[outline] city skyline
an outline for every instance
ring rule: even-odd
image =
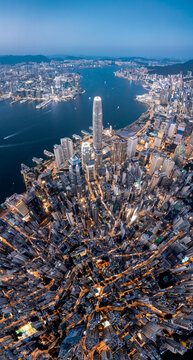
[[[189,0],[138,0],[74,1],[58,0],[10,0],[0,2],[0,111],[1,125],[0,148],[1,155],[0,174],[0,360],[144,360],[193,359],[193,42],[193,3]]]
[[[59,1],[30,1],[26,2],[22,0],[18,3],[8,0],[5,5],[1,0],[0,29],[1,33],[0,42],[0,54],[43,54],[48,55],[63,54],[97,56],[136,56],[160,58],[167,57],[186,59],[193,58],[193,51],[192,40],[193,33],[192,18],[193,6],[190,1],[155,1],[149,0],[144,4],[141,0],[136,4],[130,1],[111,2],[108,0],[102,3],[100,0],[96,3],[86,1],[83,3],[78,0],[70,3]]]
[[[47,159],[35,158],[35,167],[20,165],[26,190],[23,194],[13,193],[2,205],[0,221],[2,289],[0,300],[2,306],[1,323],[1,353],[6,360],[22,359],[27,360],[53,359],[100,360],[164,360],[171,356],[182,355],[185,360],[192,354],[193,308],[192,302],[193,284],[192,278],[193,246],[192,217],[193,201],[193,128],[192,73],[163,76],[149,73],[144,66],[134,68],[132,66],[115,71],[113,76],[128,84],[140,81],[147,90],[144,94],[136,96],[136,100],[148,105],[146,111],[135,121],[119,130],[113,129],[111,125],[102,129],[102,105],[103,97],[95,96],[93,100],[93,126],[88,126],[90,131],[82,130],[82,136],[62,137],[59,145],[54,145],[54,153],[44,150]],[[62,84],[57,77],[54,92]],[[94,137],[99,132],[99,138]],[[67,135],[61,131],[61,136]]]

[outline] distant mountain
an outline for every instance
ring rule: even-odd
[[[193,73],[193,60],[190,60],[184,63],[172,64],[174,65],[161,66],[149,67],[148,69],[150,73],[161,75],[170,75],[177,74],[181,72],[185,75],[188,71],[192,71]]]
[[[25,62],[25,63],[34,62],[40,63],[41,62],[50,62],[51,60],[45,56],[41,55],[2,55],[4,56],[0,56],[0,64],[5,65],[5,64],[16,65],[14,64]]]
[[[143,57],[122,57],[118,59],[121,59],[119,60],[126,61],[137,61],[135,60],[147,62],[150,61],[156,61],[155,59],[151,59]]]

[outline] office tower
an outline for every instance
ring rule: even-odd
[[[46,194],[44,189],[42,188],[38,182],[38,180],[37,182],[36,180],[32,182],[32,186],[34,190],[35,195],[41,199],[42,199],[42,200],[46,198]]]
[[[111,160],[113,163],[117,162],[121,163],[125,161],[127,150],[127,141],[123,139],[113,139],[112,143],[111,156]]]
[[[158,171],[155,171],[155,172],[152,177],[150,188],[151,192],[158,184],[160,179],[159,173],[158,175]]]
[[[63,150],[64,158],[65,160],[69,160],[71,157],[75,157],[74,156],[73,141],[69,138],[63,138],[59,141],[61,141],[62,148]]]
[[[45,213],[43,208],[42,203],[38,197],[36,197],[32,190],[25,195],[24,201],[26,205],[29,210],[29,214],[40,223],[43,219],[45,217]]]
[[[164,159],[163,160],[163,156],[162,158],[159,153],[155,153],[155,155],[154,153],[151,160],[151,164],[149,172],[150,176],[151,175],[157,170],[159,170],[159,169],[162,164]]]
[[[127,153],[130,159],[131,158],[135,156],[135,154],[137,145],[138,141],[138,140],[137,136],[133,136],[129,138],[127,148]]]
[[[167,177],[171,177],[170,176],[175,164],[175,162],[171,159],[166,158],[163,163],[162,170],[162,172],[166,173]]]
[[[72,213],[68,210],[66,210],[66,216],[68,221],[71,226],[74,226],[74,221]]]
[[[95,202],[93,202],[91,208],[92,219],[96,222],[97,222],[98,218],[98,210],[97,206]]]
[[[175,139],[174,143],[177,144],[179,144],[181,142],[184,132],[185,128],[185,124],[182,124],[178,126]]]
[[[143,165],[145,166],[147,164],[149,156],[148,150],[142,150],[139,154],[139,159],[141,167]]]
[[[170,124],[170,126],[168,132],[168,137],[171,138],[173,137],[175,131],[176,125],[177,124],[174,123]]]
[[[13,195],[6,199],[5,204],[9,206],[12,210],[13,209],[18,212],[24,217],[28,214],[29,210],[25,203],[23,201],[23,196],[15,193]]]
[[[162,122],[160,126],[160,131],[159,129],[158,137],[161,137],[161,139],[164,135],[166,131],[167,123],[166,122]]]
[[[161,146],[162,138],[158,137],[155,137],[154,143],[154,147],[160,148]]]
[[[56,88],[60,88],[60,76],[56,76],[58,77],[55,77],[54,81],[55,79],[55,86]]]
[[[63,167],[64,167],[65,160],[64,159],[63,150],[62,145],[56,145],[58,144],[54,145],[54,152],[56,164],[58,169],[62,168]]]
[[[73,169],[72,165],[69,165],[69,178],[71,185],[72,190],[75,194],[76,190],[76,176],[73,170]]]
[[[161,91],[160,94],[160,105],[167,105],[168,103],[168,93],[164,91]]]
[[[102,166],[103,156],[102,151],[98,150],[96,150],[95,153],[95,164],[97,168]]]
[[[81,180],[80,179],[80,171],[79,167],[80,161],[76,156],[74,158],[70,158],[69,162],[68,160],[69,172],[69,178],[71,185],[72,190],[74,193],[78,192],[76,191],[81,189],[77,189],[77,185],[80,185]]]
[[[80,172],[80,167],[77,163],[76,167],[75,171],[76,171],[77,187],[77,191],[80,193],[82,189],[82,184]]]
[[[189,144],[192,145],[193,145],[193,131],[190,136]]]
[[[160,124],[160,119],[158,118],[156,118],[154,122],[154,130],[159,130]]]
[[[102,148],[102,133],[103,127],[102,120],[103,116],[102,111],[102,101],[100,97],[98,96],[97,95],[94,99],[93,104],[93,145],[95,150],[101,150]]]
[[[86,165],[86,169],[88,181],[90,182],[94,180],[95,180],[95,166],[94,162],[90,162],[90,163]]]
[[[88,142],[83,142],[85,143],[82,143],[81,152],[82,160],[82,164],[84,168],[91,160],[91,156],[92,150],[90,144]]]

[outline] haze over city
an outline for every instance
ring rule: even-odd
[[[192,23],[193,5],[192,1],[172,0],[142,0],[136,1],[126,0],[116,1],[112,0],[84,1],[76,0],[72,1],[60,0],[53,1],[41,0],[18,1],[10,0],[5,1],[0,0],[0,31],[1,35],[0,42],[0,54],[39,54],[52,55],[63,54],[80,55],[119,56],[169,57],[187,59],[193,57],[193,28]]]

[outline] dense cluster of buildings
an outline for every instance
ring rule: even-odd
[[[122,70],[115,72],[115,75],[121,78],[127,79],[131,81],[141,81],[144,87],[149,90],[146,94],[137,96],[137,100],[149,104],[153,109],[154,115],[156,114],[168,117],[174,113],[187,117],[188,116],[193,116],[193,90],[192,86],[193,78],[191,70],[185,75],[179,74],[166,76],[162,75],[153,74],[145,67],[141,67],[139,68],[126,68]]]
[[[159,359],[167,351],[183,354],[193,345],[193,278],[193,197],[193,120],[189,112],[179,112],[171,99],[164,106],[165,114],[153,105],[145,116],[131,127],[117,131],[103,128],[102,99],[96,96],[93,103],[93,132],[74,142],[69,138],[62,138],[60,145],[54,145],[54,153],[48,153],[50,157],[33,168],[21,165],[27,192],[21,195],[15,194],[8,198],[1,207],[0,230],[1,271],[0,276],[0,329],[0,358],[5,359],[39,360],[44,359],[66,359],[82,360],[86,359],[119,360]],[[181,85],[177,108],[183,108],[188,86]],[[159,91],[155,89],[151,96],[158,96]],[[177,96],[174,89],[173,97]]]
[[[36,108],[38,109],[47,106],[52,102],[67,101],[72,99],[79,94],[83,93],[79,82],[80,76],[71,65],[71,63],[62,61],[53,61],[47,62],[38,63],[34,62],[28,63],[21,63],[13,65],[0,65],[0,101],[9,100],[11,104],[19,101],[22,103],[36,101],[37,103]]]

